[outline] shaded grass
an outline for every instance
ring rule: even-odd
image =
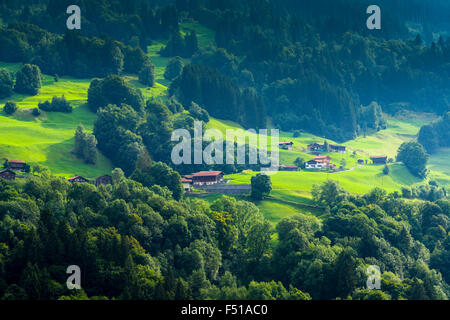
[[[436,180],[440,184],[446,186],[446,188],[450,193],[450,167],[449,163],[450,157],[450,148],[442,148],[435,153],[430,156],[429,161],[428,168],[430,169],[429,178],[432,180]]]

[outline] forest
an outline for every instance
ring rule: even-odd
[[[94,170],[100,161],[109,169],[113,184],[73,183],[38,163],[27,166],[27,179],[0,180],[0,300],[342,300],[447,300],[450,296],[450,203],[444,179],[428,179],[430,157],[450,145],[450,70],[449,3],[441,0],[428,4],[419,0],[378,0],[383,12],[383,29],[372,31],[365,28],[366,8],[370,1],[238,0],[12,0],[0,4],[0,95],[5,128],[16,120],[53,128],[64,122],[72,131],[52,151],[53,161],[56,153]],[[247,129],[277,128],[295,138],[311,137],[340,144],[388,129],[394,115],[412,114],[420,112],[434,117],[416,133],[399,131],[398,136],[411,138],[410,142],[399,139],[396,159],[390,158],[380,169],[369,167],[382,186],[388,177],[404,187],[393,192],[376,187],[365,193],[349,193],[327,170],[325,182],[314,184],[311,190],[291,190],[277,213],[282,216],[288,203],[300,198],[295,214],[281,217],[275,224],[260,209],[263,200],[274,201],[271,177],[259,174],[250,177],[251,194],[203,199],[187,195],[181,176],[198,171],[219,170],[226,174],[261,171],[258,165],[218,164],[174,165],[171,161],[172,131],[185,128],[193,137],[194,122],[230,124]],[[81,30],[66,30],[66,6],[75,4],[81,7]],[[82,290],[69,290],[66,285],[68,265],[78,265],[83,273]],[[340,158],[342,171],[354,172],[346,166],[346,160],[365,164],[372,154],[365,156],[357,146]],[[381,290],[367,290],[367,267],[380,266]],[[214,36],[206,46],[201,34],[182,27],[182,22],[208,28]],[[62,79],[70,80],[66,94],[54,94],[47,85],[57,86]],[[27,111],[15,100],[32,98],[33,108]],[[77,86],[84,89],[82,98],[70,99]],[[37,135],[36,143],[26,151],[35,152],[44,138]],[[304,165],[306,159],[293,157],[291,162]],[[39,93],[46,90],[46,99],[40,101]],[[402,175],[389,176],[391,170],[400,171]],[[72,115],[80,122],[67,124]],[[66,155],[59,152],[70,144]]]
[[[13,22],[0,29],[0,60],[28,62],[38,65],[44,73],[62,75],[103,77],[109,74],[139,73],[148,62],[145,53],[148,43],[169,36],[168,45],[160,52],[167,56],[192,57],[193,66],[188,66],[171,86],[171,93],[185,105],[193,101],[213,115],[238,122],[248,128],[264,126],[269,117],[283,130],[290,130],[295,124],[310,132],[340,141],[350,140],[372,128],[378,131],[380,119],[365,116],[364,107],[374,102],[382,106],[384,112],[396,112],[400,100],[406,108],[442,114],[448,110],[450,42],[441,35],[433,39],[430,25],[424,35],[407,33],[401,19],[424,20],[424,15],[442,15],[432,5],[419,15],[422,6],[419,1],[412,2],[404,12],[407,18],[388,13],[401,5],[399,1],[381,1],[386,6],[383,33],[371,34],[351,24],[346,16],[363,10],[366,0],[350,6],[349,1],[335,1],[335,6],[313,5],[306,1],[198,1],[180,0],[168,5],[150,7],[147,1],[76,1],[84,12],[82,36],[77,30],[70,32],[61,27],[67,1],[30,1],[35,6],[23,6],[19,0],[16,4],[0,6],[0,11],[14,21],[20,16],[20,22]],[[217,47],[199,51],[196,33],[180,36],[179,20],[182,16],[195,19],[214,30]],[[254,114],[256,109],[259,119],[252,119],[245,113]],[[224,114],[222,104],[230,105],[230,109]],[[321,21],[316,21],[317,16],[330,17]],[[252,107],[242,109],[243,103]],[[320,8],[322,15],[314,14]],[[193,89],[192,81],[199,84]],[[310,17],[301,12],[310,12]]]
[[[349,194],[334,181],[315,186],[313,191],[314,201],[326,210],[327,216],[321,221],[314,217],[300,214],[281,220],[274,229],[253,203],[224,196],[210,204],[200,199],[181,199],[167,187],[153,186],[148,188],[116,171],[114,185],[96,187],[89,184],[74,184],[52,176],[46,171],[35,170],[36,175],[25,183],[0,181],[0,285],[1,299],[270,299],[306,300],[311,299],[448,299],[450,271],[449,258],[450,201],[444,199],[416,204],[401,199],[398,194],[387,194],[383,189],[375,189],[361,197]],[[67,266],[75,263],[81,267],[85,284],[81,290],[70,291],[64,285]],[[367,290],[365,286],[367,265],[379,265],[382,273],[382,290]],[[275,245],[270,241],[274,233],[279,238]]]

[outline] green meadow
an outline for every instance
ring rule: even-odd
[[[342,144],[347,146],[347,152],[343,154],[322,152],[323,155],[330,155],[332,163],[338,166],[344,161],[346,170],[334,173],[307,171],[299,171],[295,172],[279,171],[271,176],[273,189],[270,198],[257,204],[267,218],[276,224],[280,216],[288,216],[297,212],[307,212],[319,216],[324,212],[319,208],[314,208],[311,196],[311,190],[314,184],[319,184],[329,180],[336,181],[349,192],[360,194],[366,193],[376,187],[382,188],[389,192],[400,191],[402,187],[415,185],[427,182],[412,175],[402,163],[389,163],[390,175],[383,175],[383,166],[368,165],[359,165],[357,159],[369,160],[370,156],[381,155],[386,155],[390,158],[395,159],[398,147],[404,142],[415,139],[421,126],[434,120],[435,116],[428,114],[409,113],[395,117],[388,117],[388,129],[377,132],[373,132],[365,137],[360,137]],[[280,150],[280,164],[294,164],[296,157],[301,157],[307,161],[314,156],[306,152],[307,145],[313,142],[323,142],[324,138],[305,133],[301,133],[300,137],[294,138],[291,132],[280,132],[280,141],[294,141],[293,151]],[[437,153],[430,156],[428,180],[436,180],[443,185],[450,185],[450,167],[447,162],[450,157],[450,149],[443,149]],[[227,129],[240,129],[242,127],[230,121],[221,121],[213,119],[208,123],[207,128],[220,130],[224,136]],[[225,176],[233,184],[249,184],[251,179],[258,172],[247,172]],[[328,139],[329,144],[335,142]]]
[[[57,83],[52,76],[43,74],[42,87],[38,95],[30,96],[15,93],[9,98],[0,100],[1,107],[8,101],[15,101],[20,109],[10,117],[0,110],[0,158],[10,158],[23,160],[32,165],[39,164],[46,166],[56,175],[67,177],[75,175],[81,175],[91,179],[103,174],[108,173],[113,169],[109,160],[99,153],[97,162],[95,166],[85,164],[71,153],[74,145],[74,133],[79,123],[83,124],[87,131],[92,131],[96,115],[89,110],[86,104],[87,100],[87,92],[92,79],[78,79],[70,77],[61,77]],[[136,75],[124,75],[125,79],[136,88],[140,89],[146,99],[152,98],[163,99],[167,96],[167,86],[171,83],[164,78],[164,74],[169,58],[161,57],[158,52],[165,45],[166,41],[154,41],[152,45],[148,47],[148,54],[155,67],[156,84],[152,87],[148,87],[141,84]],[[56,112],[43,113],[38,117],[31,116],[31,110],[37,107],[38,103],[53,99],[54,95],[59,96],[64,95],[71,103],[74,108],[73,113],[67,114]],[[181,31],[183,35],[196,30],[200,47],[205,48],[210,44],[215,44],[213,31],[194,22],[186,22],[181,24]],[[17,72],[22,64],[0,62],[0,68],[4,68],[13,73]],[[184,59],[184,63],[189,63],[189,59]]]

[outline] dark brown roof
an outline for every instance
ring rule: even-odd
[[[15,174],[17,174],[15,172],[9,169],[2,169],[4,170],[0,170],[0,175],[2,173],[9,172]]]
[[[68,181],[74,180],[78,178],[82,179],[86,181],[89,181],[87,179],[81,176],[76,176],[69,178]]]
[[[372,159],[387,159],[387,156],[371,156],[373,157],[369,157]]]

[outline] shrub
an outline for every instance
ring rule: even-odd
[[[32,112],[32,115],[38,117],[36,116],[40,116],[41,114],[41,110],[40,112],[39,108],[34,108]]]
[[[39,109],[49,112],[58,112],[71,113],[73,109],[69,102],[65,99],[64,95],[60,97],[55,96],[52,98],[52,102],[47,101],[38,104]]]
[[[5,105],[3,109],[5,113],[11,115],[16,112],[18,108],[15,102],[12,102],[8,101]]]

